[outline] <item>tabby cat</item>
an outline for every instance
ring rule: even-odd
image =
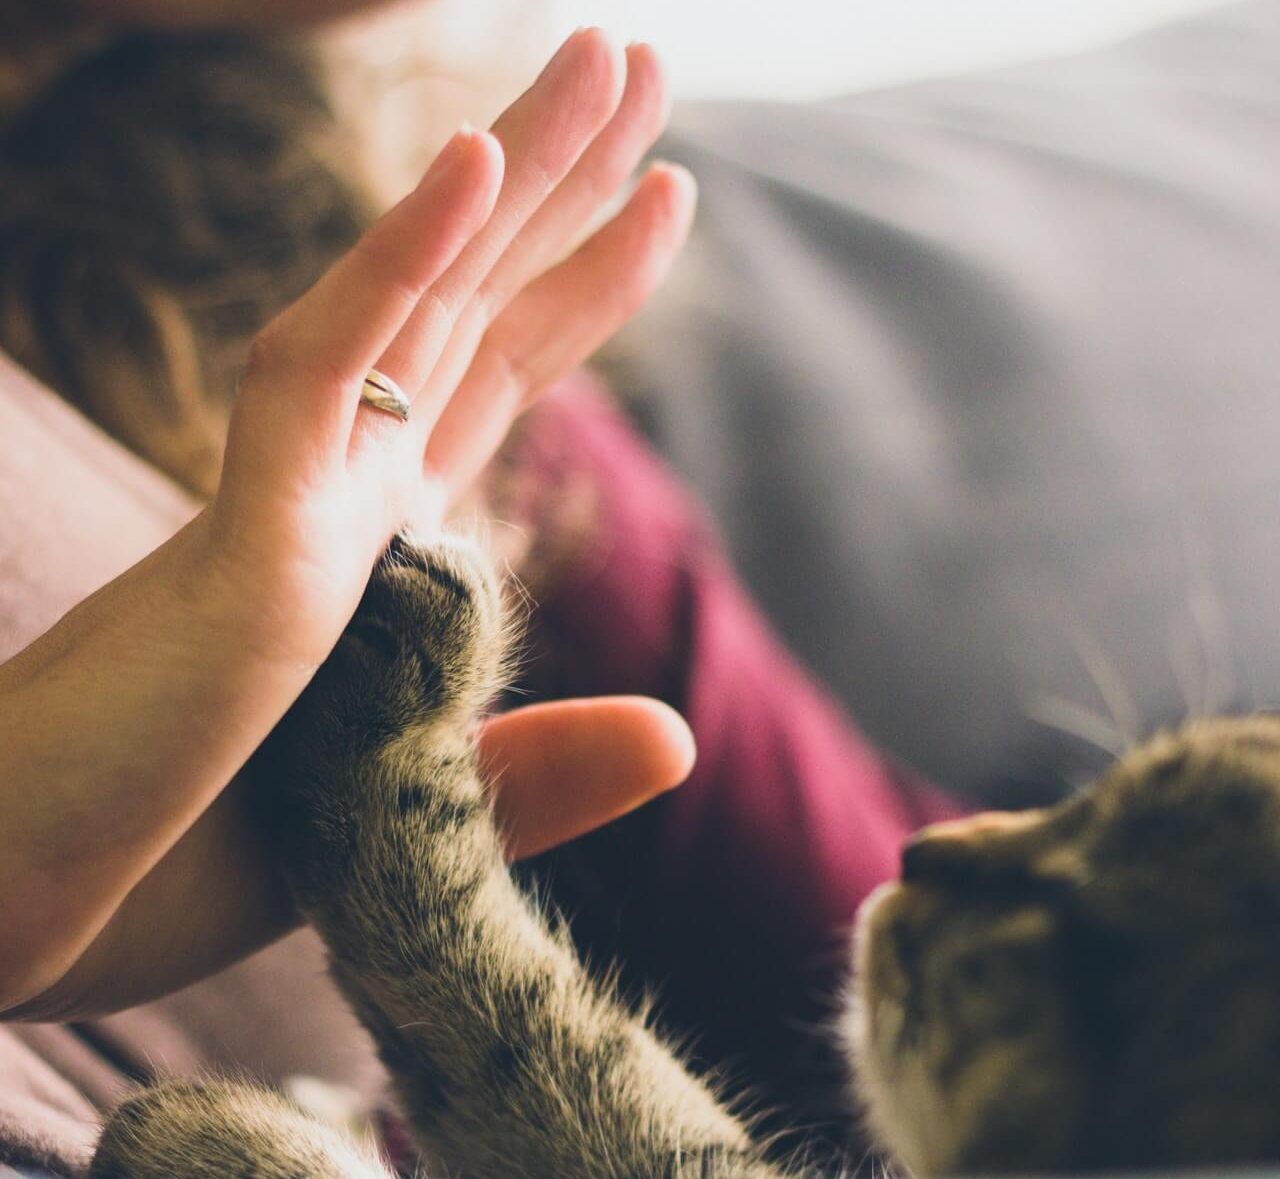
[[[1132,752],[1092,791],[1042,813],[986,816],[928,829],[903,851],[903,883],[884,887],[860,914],[848,1035],[871,1124],[894,1156],[917,1175],[1212,1163],[1280,1158],[1280,1120],[1273,1076],[1280,1051],[1280,720],[1206,721]],[[504,644],[500,588],[484,559],[458,541],[424,549],[399,539],[379,567],[343,640],[262,751],[276,795],[268,817],[298,904],[329,946],[333,976],[376,1042],[425,1157],[479,1179],[535,1174],[567,1179],[669,1179],[681,1176],[780,1179],[785,1173],[650,1028],[587,975],[567,941],[512,882],[478,774],[470,736],[477,713],[498,685]],[[352,1179],[388,1175],[378,1161],[269,1095],[231,1086],[177,1084],[142,1092],[109,1120],[90,1174],[101,1179]]]
[[[903,853],[903,878],[864,905],[855,939],[855,989],[844,1027],[869,1124],[894,1157],[917,1174],[1280,1160],[1280,1101],[1273,1088],[1280,1042],[1280,720],[1204,721],[1133,752],[1092,791],[1044,813],[973,820],[928,831]],[[426,1158],[475,1176],[552,1175],[565,1179],[783,1175],[764,1149],[644,1022],[583,971],[563,932],[554,932],[506,874],[468,734],[500,675],[503,633],[497,585],[482,559],[457,544],[424,551],[401,540],[379,568],[342,643],[262,752],[280,789],[268,815],[299,902],[330,947],[334,976],[378,1044]],[[54,0],[9,0],[0,26],[0,343],[128,444],[201,494],[215,486],[225,410],[248,341],[263,321],[303,290],[366,225],[371,202],[345,160],[324,71],[293,43],[220,38],[106,40],[47,21]],[[267,1093],[223,1085],[175,1085],[141,1092],[109,1120],[92,1170],[96,1176],[294,1179],[387,1176],[376,1158]],[[29,42],[4,25],[27,14]]]

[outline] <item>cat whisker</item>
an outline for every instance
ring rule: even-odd
[[[509,562],[504,562],[503,581],[504,588],[512,595],[521,608],[523,615],[529,615],[536,609],[537,602],[532,593]]]
[[[1056,695],[1035,693],[1030,696],[1023,707],[1024,715],[1031,721],[1080,740],[1114,758],[1120,758],[1133,742],[1113,723],[1074,701]]]
[[[1196,716],[1205,714],[1204,693],[1197,693],[1196,684],[1201,683],[1204,674],[1203,651],[1186,627],[1178,625],[1179,620],[1170,618],[1166,646],[1168,662],[1182,702],[1182,721],[1187,721]]]
[[[1097,717],[1090,715],[1084,732],[1075,732],[1077,721],[1073,720],[1065,731],[1081,738],[1109,753],[1115,754],[1118,736],[1121,751],[1137,744],[1144,734],[1143,714],[1099,637],[1084,624],[1076,613],[1072,601],[1052,586],[1040,588],[1030,607],[1050,625],[1058,627],[1066,643],[1100,698],[1109,718],[1109,724],[1102,722],[1112,735],[1103,740],[1095,739],[1101,730]],[[1027,694],[1052,700],[1047,726],[1056,729],[1062,728],[1056,715],[1062,710],[1074,716],[1085,716],[1082,706],[1067,701],[1065,710],[1060,709],[1058,695],[1046,696],[1033,687]],[[1030,720],[1039,719],[1024,709]]]
[[[852,1169],[848,1173],[852,1176],[858,1176],[862,1174],[865,1167],[870,1163],[871,1167],[870,1175],[871,1179],[875,1179],[875,1167],[876,1151],[874,1147],[868,1146]]]
[[[1175,621],[1170,619],[1170,665],[1186,704],[1187,716],[1215,714],[1228,708],[1237,691],[1230,653],[1230,630],[1220,595],[1210,575],[1210,562],[1204,532],[1193,533],[1188,525],[1183,531],[1182,551],[1186,586],[1185,614],[1180,618],[1187,626],[1175,630]],[[1193,695],[1192,684],[1199,684],[1199,691]],[[1181,651],[1174,645],[1183,640]]]
[[[1125,685],[1118,670],[1095,635],[1073,618],[1065,615],[1064,628],[1067,638],[1079,661],[1097,690],[1111,719],[1113,728],[1123,739],[1122,750],[1136,744],[1142,736],[1141,714],[1132,694]]]

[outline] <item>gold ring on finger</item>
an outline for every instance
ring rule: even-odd
[[[407,421],[410,415],[411,402],[399,384],[393,379],[376,369],[370,369],[364,379],[361,395],[362,402],[376,409],[392,414],[402,421]]]

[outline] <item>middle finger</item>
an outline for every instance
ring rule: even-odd
[[[414,393],[427,381],[446,346],[457,318],[523,227],[609,121],[621,98],[625,66],[623,57],[599,29],[584,29],[569,38],[532,86],[493,126],[492,133],[502,146],[507,168],[495,208],[485,225],[414,310],[376,367]],[[441,408],[418,400],[413,407],[420,442]],[[446,393],[452,383],[445,381],[440,384]]]

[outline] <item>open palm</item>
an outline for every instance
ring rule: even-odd
[[[659,65],[647,45],[619,53],[597,29],[571,36],[531,89],[486,133],[463,129],[451,140],[417,188],[383,218],[315,288],[263,331],[255,342],[233,417],[223,484],[209,511],[209,527],[233,575],[248,561],[261,606],[263,648],[296,665],[317,665],[328,654],[359,599],[372,565],[395,529],[410,521],[420,530],[438,527],[450,502],[471,482],[529,398],[588,355],[645,300],[684,241],[695,199],[688,175],[661,164],[648,171],[620,213],[565,257],[586,226],[626,180],[663,125],[667,105]],[[359,403],[363,377],[372,366],[392,376],[414,400],[408,423]]]

